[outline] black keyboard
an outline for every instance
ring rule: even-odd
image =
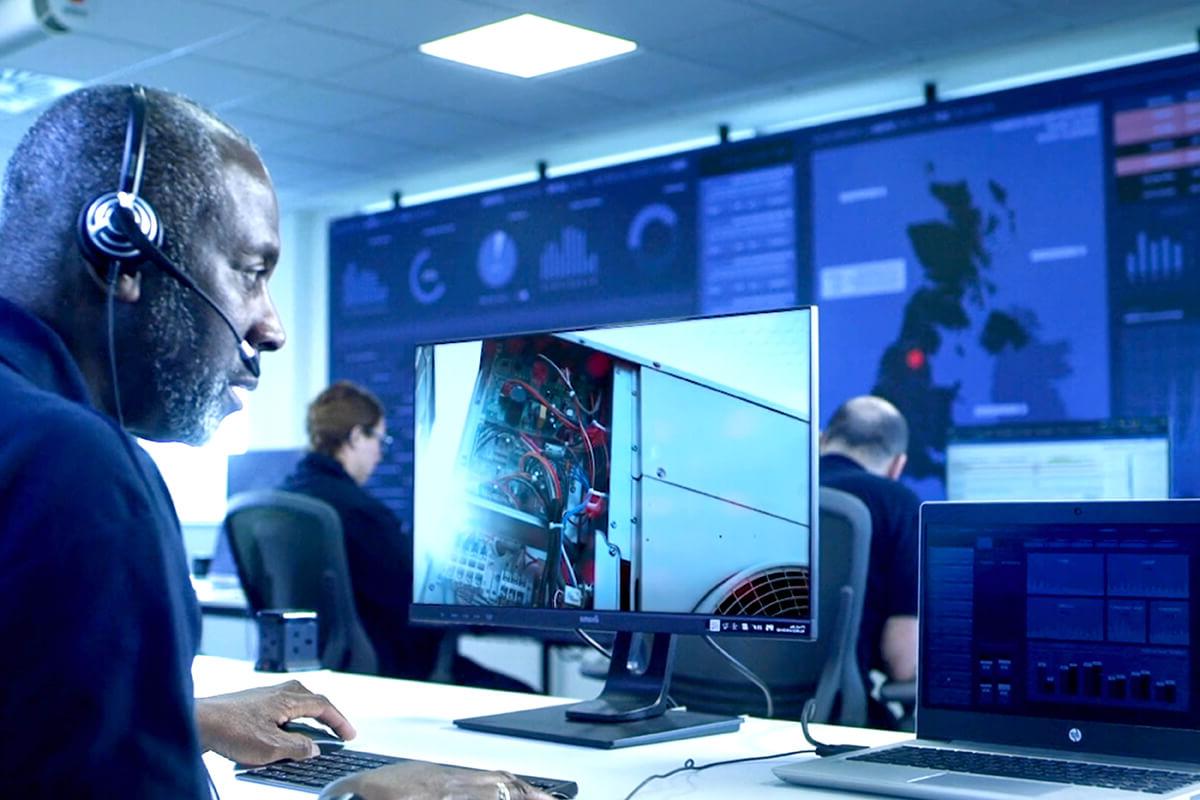
[[[1149,794],[1164,794],[1200,782],[1200,774],[1175,771],[1106,765],[1073,761],[910,746],[904,746],[850,757],[846,760],[898,765],[957,772],[1142,792]]]
[[[301,761],[284,761],[239,772],[236,777],[243,780],[294,789],[319,794],[330,782],[347,775],[391,764],[411,760],[351,750],[341,749]],[[574,798],[579,791],[576,782],[518,774],[520,779],[556,798]]]

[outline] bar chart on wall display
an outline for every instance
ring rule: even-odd
[[[1200,152],[1200,77],[1189,71],[1170,70],[1171,82],[1122,93],[1113,103],[1108,119],[1113,137],[1111,168],[1117,188],[1111,219],[1113,245],[1109,273],[1112,296],[1111,320],[1114,349],[1113,397],[1115,414],[1143,413],[1171,417],[1173,447],[1177,453],[1194,453],[1200,446],[1200,391],[1195,368],[1200,346]],[[1176,458],[1173,481],[1175,494],[1200,494],[1200,465],[1195,458]]]

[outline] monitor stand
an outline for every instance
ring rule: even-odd
[[[595,699],[578,703],[455,720],[455,724],[466,729],[599,748],[609,749],[737,731],[742,718],[670,709],[667,697],[675,652],[675,640],[672,634],[653,634],[649,659],[644,670],[638,673],[628,667],[634,634],[627,632],[617,632],[605,687]]]

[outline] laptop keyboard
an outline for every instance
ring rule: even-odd
[[[908,746],[850,757],[846,760],[908,766],[940,770],[1141,792],[1149,794],[1165,794],[1200,781],[1200,774],[1163,770],[1115,766],[1074,761]]]
[[[237,778],[248,781],[295,789],[317,794],[332,781],[350,774],[408,760],[401,758],[350,750],[342,749],[301,761],[286,761],[250,769],[237,774]],[[574,798],[578,791],[577,783],[570,781],[518,774],[520,779],[556,798]]]

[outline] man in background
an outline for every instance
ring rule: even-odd
[[[233,388],[254,389],[260,352],[282,347],[285,335],[267,289],[279,252],[278,213],[272,184],[251,143],[213,115],[179,96],[138,87],[97,86],[57,100],[28,130],[9,161],[0,209],[0,558],[0,639],[8,650],[0,660],[0,717],[12,732],[0,752],[5,797],[207,798],[201,755],[204,748],[248,764],[316,755],[315,744],[279,726],[295,717],[314,717],[349,739],[355,730],[329,701],[294,683],[194,701],[190,667],[201,636],[199,610],[188,579],[179,523],[161,476],[130,434],[158,441],[203,442],[222,418],[240,405]],[[365,786],[369,800],[411,796],[413,788],[440,797],[452,786],[465,797],[543,797],[503,773],[465,773],[428,764],[376,772]]]
[[[844,491],[861,499],[871,514],[872,530],[868,575],[858,647],[859,666],[865,679],[871,669],[882,671],[892,681],[910,681],[915,678],[917,649],[918,498],[909,488],[898,482],[907,461],[908,427],[904,418],[891,403],[874,395],[851,398],[835,411],[820,439],[819,484]],[[869,723],[878,726],[889,726],[895,721],[878,703],[872,703]]]
[[[441,630],[408,624],[408,613],[413,594],[413,549],[411,535],[392,511],[364,488],[391,444],[382,402],[368,390],[349,381],[338,381],[320,393],[307,408],[306,425],[310,450],[283,483],[282,489],[311,496],[332,505],[340,518],[357,613],[376,653],[381,676],[428,680],[514,691],[532,691],[531,687],[508,676],[489,670],[455,652],[455,638]]]

